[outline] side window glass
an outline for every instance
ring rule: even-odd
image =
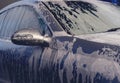
[[[42,34],[44,30],[44,28],[45,30],[47,26],[41,17],[41,19],[40,19],[33,8],[29,6],[17,6],[19,7],[15,7],[11,9],[9,9],[1,14],[0,15],[0,37],[2,38],[6,38],[10,39],[10,38],[13,34],[15,32],[21,29],[26,28],[38,28],[40,29],[40,33]]]

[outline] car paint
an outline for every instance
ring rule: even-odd
[[[0,38],[0,83],[119,83],[120,81],[120,70],[119,72],[120,67],[119,65],[120,47],[116,45],[114,45],[98,42],[87,40],[73,35],[69,35],[64,32],[64,31],[53,29],[51,27],[51,32],[53,33],[53,37],[52,35],[53,40],[50,44],[50,47],[32,46],[28,46],[16,45],[12,43],[10,39],[6,39]]]

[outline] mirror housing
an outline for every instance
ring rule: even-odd
[[[52,40],[52,38],[43,36],[41,35],[38,29],[34,29],[30,28],[31,29],[26,29],[20,30],[16,32],[12,35],[11,40],[14,44],[21,45],[34,46],[32,45],[37,46],[39,46],[37,45],[45,47],[49,47],[49,45]]]

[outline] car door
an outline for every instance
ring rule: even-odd
[[[30,46],[16,45],[11,42],[11,37],[14,33],[15,32],[21,29],[28,28],[35,28],[39,29],[41,34],[42,34],[43,30],[44,29],[46,25],[41,18],[39,21],[38,17],[40,18],[33,8],[34,7],[32,7],[25,5],[20,5],[22,6],[18,6],[11,8],[9,8],[1,13],[0,16],[0,83],[38,83],[40,82],[39,75],[40,77],[39,69],[41,61],[41,58],[43,54],[44,56],[46,52],[47,53],[50,55],[52,51],[50,47],[46,48],[39,46]]]

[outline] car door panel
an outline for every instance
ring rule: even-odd
[[[28,74],[27,70],[28,72],[31,68],[32,70],[31,65],[33,66],[35,64],[32,64],[37,62],[34,62],[38,59],[34,57],[40,57],[42,54],[43,48],[36,46],[18,46],[13,44],[12,43],[10,47],[10,43],[6,42],[5,46],[3,47],[5,48],[0,48],[0,71],[1,69],[0,73],[0,77],[5,79],[9,79],[12,83],[14,83],[15,80],[22,80],[23,82],[24,77]],[[8,47],[7,45],[8,43]],[[33,60],[34,59],[36,60]]]
[[[5,48],[0,48],[0,73],[1,71],[0,75],[1,79],[5,80],[9,80],[12,83],[39,83],[49,83],[47,82],[54,83],[73,83],[86,82],[84,83],[91,82],[97,82],[99,81],[105,83],[103,82],[108,82],[119,83],[118,76],[119,78],[119,61],[115,60],[119,58],[119,48],[120,47],[116,46],[88,41],[72,37],[62,36],[64,37],[56,37],[56,42],[58,43],[51,43],[51,47],[50,48],[46,48],[42,50],[40,46],[20,46],[12,44],[13,43],[3,41],[6,46],[3,47]],[[111,54],[111,53],[115,53],[116,54]],[[57,47],[58,49],[54,48]],[[97,78],[100,77],[99,79]]]
[[[69,37],[66,36],[62,37],[57,37],[59,52],[58,56],[56,58],[57,60],[56,67],[59,69],[55,70],[59,72],[58,78],[59,76],[60,83],[90,83],[88,82],[95,83],[107,83],[111,82],[114,83],[118,83],[120,82],[119,79],[120,74],[119,71],[120,68],[119,63],[119,52],[120,47],[118,46],[101,43],[98,43],[81,39],[73,37]],[[64,51],[61,51],[62,50]]]

